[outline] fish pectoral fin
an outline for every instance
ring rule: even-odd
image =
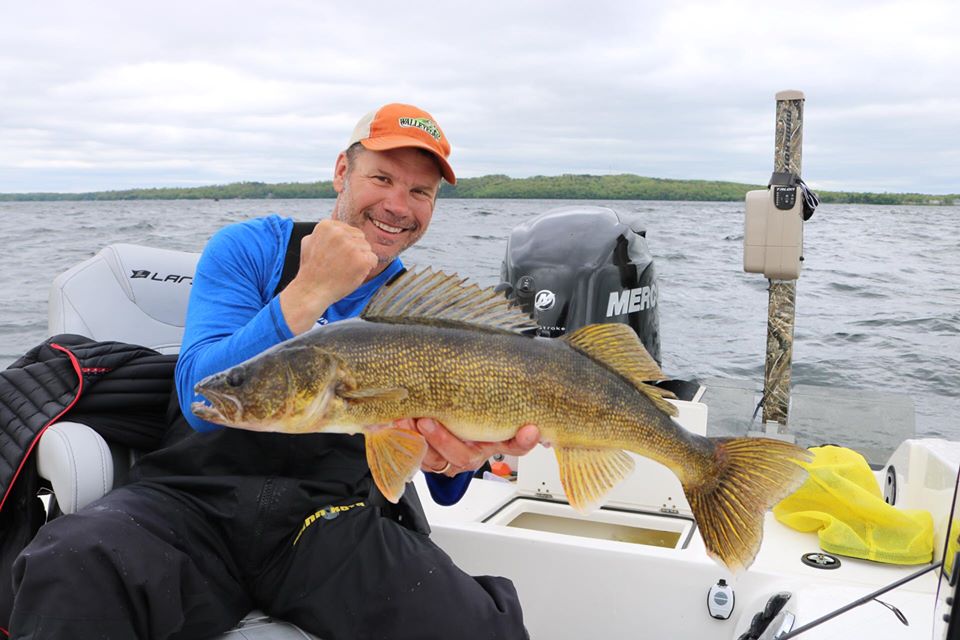
[[[594,449],[554,447],[559,467],[561,481],[570,505],[579,512],[586,513],[599,507],[605,497],[613,487],[628,476],[634,470],[634,461],[625,451],[614,449]]]
[[[427,449],[427,443],[420,433],[414,430],[393,428],[381,428],[365,434],[367,460],[374,480],[381,493],[392,503],[397,503],[404,492],[406,483],[412,479],[419,468]]]
[[[656,362],[646,349],[634,330],[628,325],[616,323],[604,323],[584,326],[570,334],[562,336],[560,339],[590,358],[609,367],[629,381],[636,389],[646,395],[661,412],[671,416],[676,416],[680,413],[675,406],[667,402],[664,397],[676,398],[672,392],[645,383],[666,379]]]
[[[389,387],[387,388],[375,388],[341,389],[337,391],[337,395],[346,400],[353,402],[381,401],[392,402],[390,401],[398,402],[406,399],[409,395],[408,389],[401,387]]]

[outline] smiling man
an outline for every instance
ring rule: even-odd
[[[454,184],[449,142],[430,114],[410,105],[389,104],[365,116],[336,160],[333,183],[338,194],[330,219],[304,226],[274,215],[229,225],[212,237],[198,262],[175,379],[180,409],[161,449],[144,456],[133,470],[136,480],[83,510],[52,521],[18,559],[15,569],[17,594],[12,623],[13,638],[205,639],[229,629],[253,607],[292,622],[326,640],[362,638],[526,638],[517,593],[507,578],[465,575],[428,537],[429,528],[412,484],[396,506],[382,498],[371,479],[362,436],[264,433],[221,427],[197,418],[189,411],[195,383],[296,335],[359,314],[373,293],[404,268],[397,256],[421,238],[429,228],[442,178]],[[445,505],[458,501],[476,469],[495,452],[522,456],[540,438],[536,426],[523,426],[513,440],[503,443],[461,442],[435,420],[425,417],[403,422],[422,433],[429,446],[422,465],[433,500]]]

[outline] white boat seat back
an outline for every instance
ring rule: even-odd
[[[79,334],[98,341],[116,341],[145,346],[165,354],[178,354],[182,339],[187,305],[199,254],[127,244],[112,244],[56,277],[51,285],[48,310],[48,336],[66,333]],[[87,426],[69,422],[61,422],[50,427],[38,443],[38,465],[40,475],[50,481],[62,513],[71,513],[107,493],[116,484],[126,482],[133,453],[117,446],[111,450],[99,435]]]
[[[113,244],[56,277],[50,289],[48,312],[48,334],[74,333],[100,341],[111,340],[146,346],[166,354],[178,353],[181,342],[188,300],[199,254],[127,244]]]

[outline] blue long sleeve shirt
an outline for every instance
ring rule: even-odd
[[[191,403],[203,399],[193,392],[195,384],[205,377],[244,361],[277,344],[294,336],[283,315],[278,297],[274,292],[280,280],[294,221],[275,215],[271,215],[227,226],[214,235],[205,248],[197,265],[187,313],[186,326],[175,375],[181,409],[189,424],[200,433],[224,428],[198,418],[190,410]],[[328,308],[317,324],[321,325],[359,315],[373,294],[389,279],[404,268],[399,259],[395,259],[383,272]],[[473,474],[466,472],[453,478],[435,474],[426,474],[427,485],[435,502],[445,505],[457,503],[466,490]]]

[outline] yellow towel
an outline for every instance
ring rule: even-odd
[[[884,502],[875,476],[864,458],[850,449],[832,446],[810,448],[814,456],[812,462],[803,464],[810,476],[801,487],[774,507],[772,512],[780,522],[800,531],[818,531],[821,549],[831,553],[893,564],[918,564],[930,562],[933,554],[933,524],[931,515],[928,511],[899,509]]]

